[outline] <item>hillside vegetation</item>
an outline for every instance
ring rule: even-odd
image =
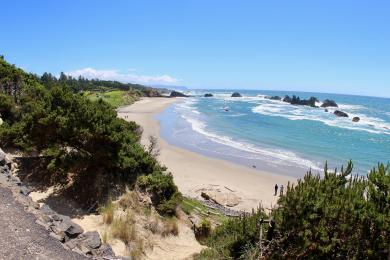
[[[60,184],[67,187],[65,193],[76,198],[87,207],[107,198],[108,194],[122,190],[127,186],[133,186],[139,176],[148,175],[158,179],[158,184],[165,185],[159,188],[162,196],[157,203],[163,204],[160,211],[164,214],[166,210],[169,214],[180,200],[180,195],[172,180],[172,176],[166,173],[166,169],[158,163],[150,149],[146,151],[140,144],[141,128],[133,122],[127,122],[117,117],[116,112],[113,107],[102,99],[92,101],[76,90],[82,90],[97,85],[107,85],[116,83],[92,81],[81,79],[76,80],[62,75],[58,80],[45,74],[40,78],[15,67],[0,58],[0,111],[3,122],[0,128],[0,147],[16,148],[27,153],[35,152],[39,157],[43,170],[42,175],[49,175],[48,180],[54,184]],[[171,192],[164,192],[166,188]],[[137,91],[146,91],[145,88]],[[144,188],[148,188],[147,182]]]
[[[310,172],[295,185],[288,185],[286,194],[279,199],[276,207],[268,217],[262,209],[249,215],[236,219],[231,219],[216,228],[206,243],[210,248],[203,251],[197,258],[202,259],[258,259],[262,257],[268,259],[388,259],[390,246],[390,175],[389,168],[381,164],[370,172],[367,177],[352,176],[352,163],[350,162],[347,167],[339,172],[331,172],[325,167],[324,176],[315,175]],[[273,225],[263,224],[264,232],[263,239],[260,244],[259,235],[259,223],[262,218],[271,220]]]

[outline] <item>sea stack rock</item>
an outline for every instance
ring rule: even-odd
[[[292,101],[292,99],[287,95],[283,98],[283,102],[291,103]]]
[[[242,97],[242,95],[240,93],[236,92],[235,92],[230,96],[233,97]]]
[[[188,96],[180,92],[176,91],[172,91],[170,95],[170,97],[188,97]]]
[[[267,99],[274,100],[279,100],[283,99],[279,96],[272,96],[270,97],[266,97]]]
[[[359,122],[360,120],[360,118],[358,117],[353,117],[352,121],[355,122]]]
[[[334,114],[339,117],[348,117],[348,114],[344,112],[337,110],[333,112],[335,113]]]
[[[324,100],[322,105],[320,106],[324,108],[327,107],[338,107],[338,106],[335,101],[327,99],[325,100]]]
[[[203,96],[206,97],[212,97],[214,96],[210,93],[207,93]]]

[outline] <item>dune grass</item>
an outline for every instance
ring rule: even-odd
[[[109,200],[107,203],[99,208],[99,213],[102,215],[103,219],[103,223],[108,225],[112,223],[114,218],[115,209],[116,207],[112,200]]]

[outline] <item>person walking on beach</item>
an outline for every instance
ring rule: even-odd
[[[280,187],[280,196],[283,196],[284,188],[284,187],[282,184]]]
[[[277,194],[278,189],[278,185],[276,183],[275,185],[275,191],[274,196],[278,195]]]

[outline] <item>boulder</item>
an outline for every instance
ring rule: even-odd
[[[189,97],[189,96],[177,91],[172,91],[170,95],[170,97]]]
[[[99,233],[96,231],[92,231],[94,232],[85,232],[87,233],[83,234],[83,237],[85,237],[85,239],[83,243],[87,246],[92,249],[95,249],[100,247],[102,243],[101,240]]]
[[[358,117],[353,117],[352,121],[355,122],[359,122],[360,120],[360,118]]]
[[[101,247],[96,250],[96,255],[104,257],[104,259],[117,259],[119,258],[115,258],[115,254],[111,246],[107,244],[103,244]],[[124,259],[123,257],[122,259]]]
[[[60,235],[65,235],[70,238],[75,238],[79,235],[83,233],[83,229],[78,225],[74,223],[68,219],[64,219],[63,221],[52,227],[52,230],[55,234]]]
[[[207,93],[203,96],[206,97],[213,97],[213,94],[209,93]]]
[[[320,106],[324,108],[327,107],[338,107],[338,106],[335,101],[327,99],[326,99],[322,102],[324,103]]]
[[[242,97],[242,95],[240,93],[236,92],[235,92],[230,96],[233,97]]]
[[[348,117],[348,114],[344,112],[337,110],[333,112],[335,113],[334,114],[339,117]]]
[[[328,112],[328,109],[325,109],[325,112]]]

